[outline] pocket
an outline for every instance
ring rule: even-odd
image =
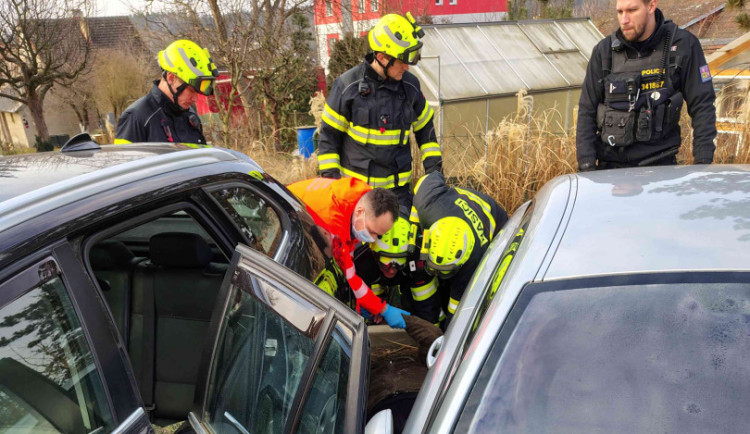
[[[603,118],[603,122],[600,135],[603,142],[611,146],[627,146],[635,143],[636,111],[629,112],[608,108],[604,111]]]
[[[641,142],[647,142],[651,140],[652,136],[653,122],[653,118],[651,109],[647,107],[642,107],[638,113],[635,140]]]
[[[357,126],[368,127],[370,124],[369,107],[357,107],[353,109],[352,116],[352,123]]]
[[[641,76],[630,73],[624,74],[610,74],[605,79],[605,101],[608,103],[615,103],[628,102],[632,94],[633,98],[637,95],[641,85],[640,80]]]

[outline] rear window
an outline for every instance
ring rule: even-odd
[[[457,432],[571,433],[590,432],[678,432],[683,433],[742,432],[750,425],[746,404],[750,396],[750,284],[672,283],[555,290],[552,284],[527,286],[511,312],[478,378],[457,426]]]

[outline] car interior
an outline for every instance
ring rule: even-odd
[[[96,242],[90,249],[89,257],[91,266],[123,340],[126,344],[139,389],[155,425],[164,426],[185,419],[191,407],[203,348],[212,312],[229,260],[223,255],[209,235],[194,218],[184,211],[178,211],[145,223]]]

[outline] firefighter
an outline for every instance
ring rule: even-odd
[[[188,40],[177,40],[169,45],[165,50],[159,52],[158,61],[161,72],[161,79],[154,81],[151,91],[128,107],[119,118],[115,138],[115,144],[124,144],[134,142],[176,142],[198,144],[207,144],[203,134],[201,121],[192,107],[196,101],[199,94],[213,95],[213,85],[218,75],[218,71],[207,50]]]
[[[425,228],[419,257],[424,261],[424,270],[440,279],[439,289],[430,300],[433,304],[444,305],[446,316],[445,327],[455,313],[462,295],[470,279],[493,238],[497,235],[508,219],[507,213],[490,197],[482,193],[466,188],[452,188],[448,187],[442,174],[438,172],[423,176],[416,185],[414,205],[410,219]]]
[[[616,5],[620,28],[602,40],[593,50],[587,70],[579,102],[576,143],[578,165],[580,171],[625,167],[676,164],[676,155],[681,144],[680,117],[683,101],[687,104],[693,127],[693,155],[695,164],[710,164],[713,160],[716,132],[715,95],[710,72],[699,41],[695,36],[665,18],[657,6],[657,0],[617,0]]]
[[[353,177],[368,183],[372,186],[391,189],[398,195],[402,216],[408,216],[413,198],[411,187],[412,158],[409,137],[412,131],[420,148],[425,172],[441,171],[442,155],[433,127],[433,110],[424,98],[418,79],[408,71],[410,65],[416,65],[419,60],[422,43],[418,40],[425,34],[408,12],[406,18],[396,14],[388,14],[381,18],[368,34],[369,47],[373,51],[365,56],[363,63],[345,72],[334,81],[324,109],[320,131],[318,162],[321,176],[330,178]]]
[[[405,328],[405,322],[402,315],[409,315],[408,312],[388,304],[375,295],[359,276],[352,258],[355,246],[360,243],[370,243],[390,230],[398,213],[398,199],[392,191],[379,188],[372,189],[368,184],[354,178],[338,179],[314,178],[290,184],[288,187],[306,206],[316,223],[332,235],[332,255],[345,275],[357,301],[357,311],[365,310],[374,318],[382,317],[393,328]]]

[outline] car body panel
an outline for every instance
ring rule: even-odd
[[[750,245],[750,170],[747,166],[712,165],[625,169],[578,174],[578,198],[569,224],[555,256],[544,276],[544,280],[584,276],[626,273],[692,270],[749,270],[750,263],[745,256]],[[619,198],[614,194],[631,194]]]

